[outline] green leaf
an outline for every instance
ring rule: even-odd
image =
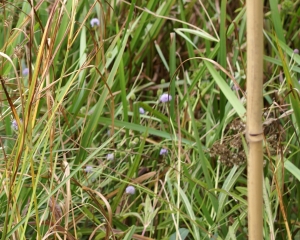
[[[187,211],[187,213],[193,222],[192,224],[193,230],[193,235],[195,240],[200,240],[199,229],[199,228],[196,223],[196,219],[195,214],[192,207],[192,203],[190,201],[187,196],[181,188],[178,189],[182,200]]]
[[[205,39],[216,42],[219,42],[219,40],[212,36],[208,33],[202,30],[197,30],[185,28],[178,28],[173,30],[185,39],[188,39],[186,35],[183,33],[189,33]],[[190,40],[188,41],[195,46]]]
[[[288,160],[287,159],[284,163],[284,167],[294,176],[298,179],[299,182],[300,180],[300,171],[298,167],[293,164],[293,163]]]
[[[135,233],[136,227],[137,226],[133,225],[124,237],[124,240],[131,240],[134,233]]]
[[[181,239],[183,240],[188,236],[189,232],[189,230],[185,228],[179,228],[178,231]],[[180,238],[176,238],[177,234],[177,232],[175,232],[170,236],[169,240],[175,240]]]
[[[236,96],[234,92],[233,92],[225,81],[217,71],[212,65],[210,62],[206,61],[205,60],[205,65],[206,65],[214,80],[218,85],[225,96],[229,102],[235,110],[241,119],[245,119],[246,110],[242,103],[241,102]]]

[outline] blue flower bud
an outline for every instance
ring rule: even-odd
[[[135,188],[132,186],[128,186],[125,191],[127,193],[125,194],[130,194],[131,195],[135,194]]]
[[[95,26],[99,26],[100,24],[100,23],[99,19],[95,18],[91,19],[90,23],[92,28]]]
[[[160,98],[160,102],[164,103],[168,102],[172,100],[172,96],[166,93],[165,93],[163,94],[162,94]]]
[[[141,106],[139,109],[139,113],[142,114],[146,113],[145,112],[145,111]]]
[[[160,155],[167,155],[168,151],[167,149],[163,148],[160,150]]]

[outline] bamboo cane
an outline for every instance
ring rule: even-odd
[[[263,182],[263,159],[262,144],[263,140],[262,117],[263,97],[262,93],[263,81],[263,0],[253,0],[247,2],[247,81],[247,138],[249,145],[248,168],[248,222],[249,240],[263,240],[263,192],[262,188]]]

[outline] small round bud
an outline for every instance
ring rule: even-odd
[[[87,110],[85,106],[83,107],[81,107],[80,111],[81,112],[79,113],[86,114],[86,110]]]
[[[131,148],[135,146],[134,142],[132,141],[129,142],[129,147]]]
[[[117,144],[117,149],[121,149],[122,148],[122,144],[120,143]]]
[[[135,94],[132,94],[130,97],[130,99],[134,101],[135,99],[136,101],[136,97]]]
[[[161,96],[163,94],[163,90],[162,89],[158,89],[157,92],[157,96]]]
[[[293,11],[294,6],[293,5],[293,1],[289,0],[285,0],[285,2],[284,0],[281,6],[282,6],[282,11],[286,13],[286,12],[290,12]]]
[[[154,94],[153,90],[150,90],[146,92],[147,96],[153,96]]]
[[[139,138],[137,137],[135,138],[134,139],[133,141],[137,144],[138,142],[139,144]]]
[[[90,71],[91,75],[92,74],[96,72],[96,69],[95,68],[91,68]]]
[[[110,52],[107,53],[107,58],[111,58],[112,57],[112,53]]]
[[[124,158],[125,156],[126,158],[126,152],[125,151],[121,151],[120,153],[120,157]]]

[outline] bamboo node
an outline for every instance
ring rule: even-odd
[[[248,133],[247,131],[246,136],[247,140],[249,143],[252,142],[256,142],[263,141],[264,137],[264,133],[263,132],[259,133]]]

